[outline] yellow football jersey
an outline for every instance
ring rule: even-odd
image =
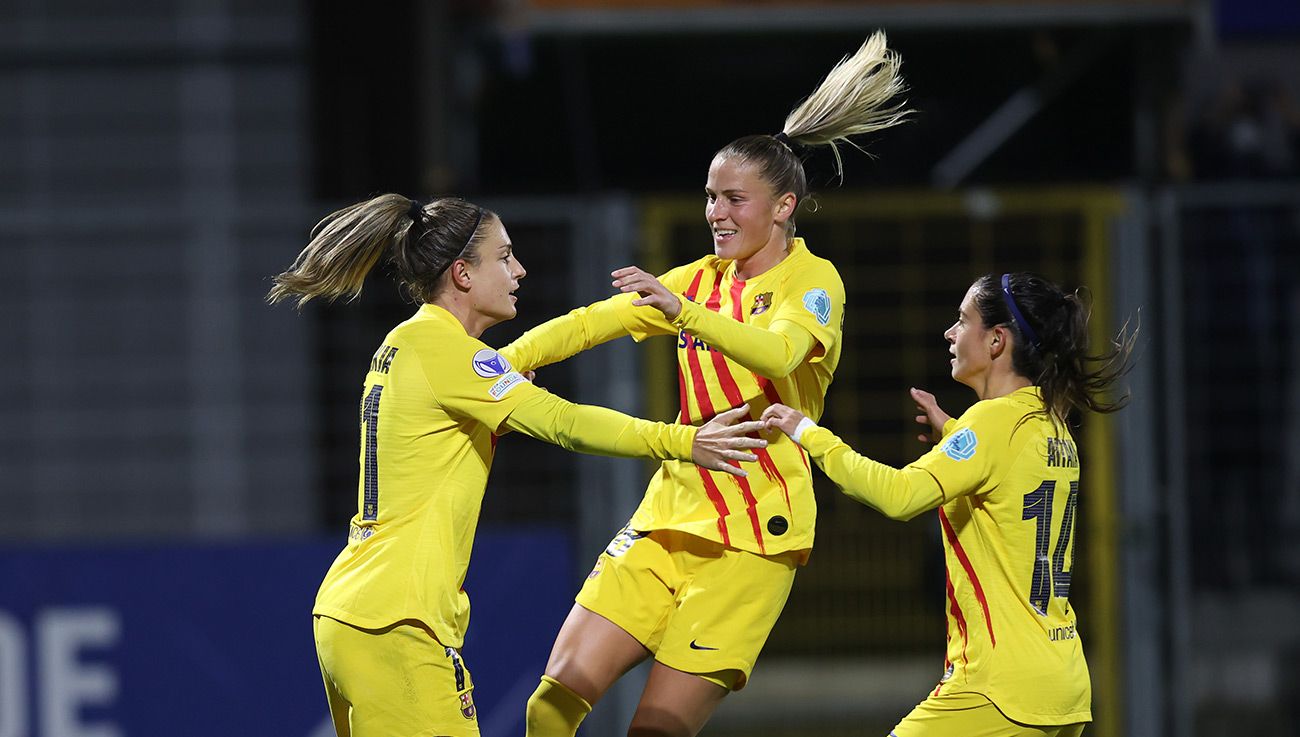
[[[1040,726],[1090,721],[1091,687],[1075,616],[1068,599],[1074,556],[1074,522],[1079,490],[1079,465],[1076,445],[1069,432],[1042,415],[1043,402],[1038,388],[1029,386],[1002,397],[978,402],[945,428],[944,437],[936,447],[900,471],[857,454],[825,428],[809,428],[799,439],[827,475],[849,495],[899,519],[938,507],[947,567],[948,670],[935,692],[983,694],[1011,719]]]
[[[497,441],[493,433],[532,387],[519,373],[507,370],[494,351],[468,335],[457,319],[440,307],[423,305],[415,315],[392,330],[372,360],[364,385],[361,412],[362,439],[358,513],[351,521],[348,544],[335,561],[320,588],[313,612],[366,628],[380,628],[407,618],[426,622],[445,646],[461,647],[469,613],[469,599],[461,587],[467,570],[483,494]]]
[[[667,272],[659,279],[669,290],[684,297],[682,313],[671,323],[655,307],[631,305],[635,295],[625,294],[574,311],[536,327],[501,351],[520,370],[532,369],[564,359],[615,337],[631,335],[637,342],[651,336],[676,335],[679,373],[680,423],[699,425],[728,409],[749,403],[754,419],[771,403],[785,403],[816,419],[823,411],[825,395],[840,357],[845,295],[842,279],[830,261],[814,256],[798,237],[791,242],[789,254],[771,270],[748,280],[736,279],[734,262],[709,256]],[[687,462],[667,461],[660,467],[630,523],[636,530],[674,529],[762,555],[809,549],[813,546],[816,511],[808,459],[799,446],[782,437],[756,453],[759,460],[746,479],[706,470]],[[810,335],[808,354],[796,349]]]
[[[504,425],[570,449],[624,456],[690,458],[695,429],[640,420],[603,408],[571,404],[534,386],[495,351],[467,333],[459,320],[440,307],[424,304],[415,315],[392,330],[373,357],[363,386],[358,512],[351,521],[348,543],[330,568],[320,588],[312,613],[373,630],[407,619],[426,623],[445,647],[461,648],[471,608],[463,588],[482,500],[495,449],[497,432]]]

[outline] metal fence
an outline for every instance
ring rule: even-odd
[[[1164,403],[1157,449],[1162,455],[1168,596],[1167,657],[1162,664],[1168,677],[1170,734],[1215,734],[1229,728],[1263,734],[1295,734],[1297,698],[1290,669],[1300,645],[1300,555],[1295,542],[1300,529],[1300,289],[1300,185],[1294,182],[1239,182],[1168,189],[1154,196],[1162,278],[1157,282],[1164,309],[1163,373],[1157,386]]]

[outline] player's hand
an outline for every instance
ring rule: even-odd
[[[928,392],[912,387],[909,391],[910,395],[917,405],[916,410],[921,413],[915,417],[916,423],[929,427],[929,434],[921,434],[917,436],[920,441],[930,443],[937,443],[942,434],[945,424],[952,418],[939,407],[934,396]]]
[[[614,271],[610,274],[614,279],[611,285],[625,293],[636,291],[640,297],[631,303],[635,306],[651,306],[661,311],[669,320],[673,320],[680,314],[682,307],[680,299],[670,291],[654,276],[635,266],[627,266]]]
[[[765,410],[760,418],[767,430],[777,429],[792,437],[800,422],[806,417],[800,412],[781,403],[771,405]]]
[[[749,409],[748,404],[719,414],[699,429],[692,446],[692,461],[698,466],[712,470],[725,472],[740,477],[746,477],[748,473],[739,467],[739,462],[754,462],[758,457],[745,449],[759,449],[767,447],[767,441],[757,437],[749,437],[762,429],[763,423],[759,421],[740,421],[748,417]]]
[[[528,380],[531,383],[535,383],[536,372],[532,370],[528,370],[521,373],[527,381]]]

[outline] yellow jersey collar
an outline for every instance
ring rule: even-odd
[[[468,334],[463,324],[453,315],[449,311],[442,307],[437,305],[425,303],[421,305],[416,314],[419,319],[427,319],[453,326],[463,333]]]
[[[769,270],[744,282],[748,285],[767,279],[770,275],[781,273],[791,263],[809,252],[803,238],[795,237],[790,240],[788,252],[786,256]],[[725,273],[731,282],[737,281],[735,260],[728,262]]]

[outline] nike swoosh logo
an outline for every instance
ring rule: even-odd
[[[708,651],[719,650],[715,647],[710,647],[702,646],[698,645],[696,641],[692,640],[689,645],[691,649],[700,650],[710,650]]]

